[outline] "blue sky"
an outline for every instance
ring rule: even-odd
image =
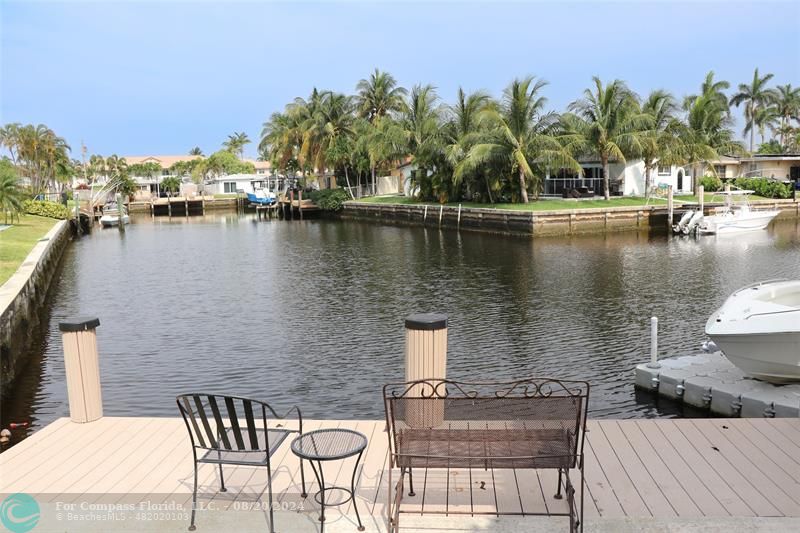
[[[245,131],[255,142],[247,148],[252,157],[265,118],[296,96],[307,96],[313,86],[353,93],[356,83],[377,67],[391,72],[405,87],[421,82],[434,84],[445,101],[452,101],[459,84],[467,90],[484,89],[498,95],[512,78],[530,73],[550,81],[545,93],[553,109],[562,110],[598,75],[605,80],[622,78],[641,95],[660,87],[681,96],[695,91],[710,68],[734,85],[751,80],[754,66],[775,74],[776,83],[800,85],[800,3],[792,2],[566,2],[376,3],[338,2],[311,3],[223,2],[16,2],[0,0],[0,122],[45,123],[67,139],[77,158],[82,138],[91,153],[130,155],[184,153],[197,144],[207,153],[216,150],[230,132]]]

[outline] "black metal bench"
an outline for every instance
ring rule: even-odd
[[[589,383],[582,381],[567,381],[544,378],[532,378],[510,382],[470,383],[431,379],[384,385],[384,394],[390,453],[388,518],[390,531],[397,531],[405,474],[409,476],[409,495],[414,497],[412,468],[550,469],[558,469],[558,484],[555,498],[563,499],[562,486],[567,497],[569,511],[565,513],[522,513],[531,515],[570,516],[570,531],[583,531],[584,467],[583,449],[589,389]],[[580,504],[576,506],[575,489],[570,478],[570,469],[580,470]],[[392,470],[395,466],[401,470],[400,481],[392,487]]]

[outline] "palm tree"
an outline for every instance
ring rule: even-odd
[[[450,117],[444,129],[445,141],[445,158],[453,170],[451,186],[454,190],[459,188],[466,174],[475,177],[477,173],[458,172],[454,171],[465,158],[472,146],[479,141],[480,123],[480,114],[489,104],[491,100],[490,96],[482,91],[478,91],[468,95],[459,87],[456,99],[456,103],[448,108]],[[498,183],[490,184],[487,172],[482,172],[489,201],[493,204],[492,189]],[[469,189],[470,183],[465,186]]]
[[[796,120],[800,122],[800,87],[794,88],[790,84],[776,86],[776,92],[775,103],[781,122],[780,127],[781,145],[786,146],[787,127],[791,129],[791,121]]]
[[[713,101],[721,108],[725,110],[726,114],[730,115],[729,102],[727,97],[724,91],[730,88],[730,83],[724,80],[718,81],[714,81],[714,71],[709,71],[701,85],[701,90],[699,95],[691,95],[684,98],[683,106],[684,110],[688,110],[691,105],[698,97],[703,96]]]
[[[366,122],[362,124],[360,140],[361,146],[356,146],[367,153],[369,158],[372,181],[372,194],[375,195],[377,191],[377,169],[401,158],[407,154],[407,144],[406,133],[401,125],[389,116],[378,117],[373,123]]]
[[[582,154],[593,152],[600,158],[603,170],[604,196],[606,200],[610,199],[609,181],[609,160],[614,159],[623,163],[629,157],[641,154],[643,149],[643,140],[653,126],[651,117],[639,109],[637,96],[620,80],[615,80],[605,86],[597,76],[593,77],[595,88],[584,90],[584,97],[570,104],[569,108],[579,120],[570,119],[566,120],[574,129],[570,144],[577,153]]]
[[[10,153],[12,161],[15,165],[17,161],[16,156],[16,152],[18,151],[20,138],[19,134],[21,126],[19,123],[11,123],[0,128],[0,147],[6,148]]]
[[[438,97],[434,87],[430,85],[417,85],[412,88],[408,104],[400,122],[403,129],[406,142],[407,152],[411,156],[416,168],[413,172],[411,181],[413,186],[418,186],[423,196],[437,195],[442,202],[447,202],[450,190],[440,179],[436,179],[438,186],[434,187],[432,182],[429,178],[429,172],[441,167],[444,160],[444,138],[441,126],[442,110],[438,103]]]
[[[19,184],[19,181],[15,166],[10,160],[3,158],[0,162],[0,209],[3,213],[5,223],[7,223],[10,214],[13,223],[13,218],[23,211],[23,203],[25,196],[22,189]]]
[[[645,168],[645,197],[649,198],[651,187],[651,174],[657,164],[673,164],[680,159],[679,153],[680,149],[677,133],[677,120],[675,116],[677,105],[672,95],[664,90],[656,90],[649,95],[642,107],[642,111],[650,117],[650,129],[644,132],[641,139],[641,155]]]
[[[761,107],[756,110],[755,116],[752,122],[758,130],[761,139],[761,143],[765,143],[765,132],[767,128],[774,133],[778,128],[778,124],[780,117],[778,108],[774,106],[768,106],[766,107]],[[743,133],[747,134],[751,128],[751,124],[747,124]]]
[[[739,84],[738,88],[739,92],[732,96],[730,103],[738,107],[741,103],[745,103],[745,117],[747,121],[745,132],[749,131],[750,135],[750,152],[753,153],[754,149],[754,140],[758,109],[767,105],[775,98],[775,94],[774,90],[766,88],[766,84],[773,78],[773,74],[766,74],[760,77],[757,67],[754,72],[753,79],[749,85],[745,84]]]
[[[58,189],[61,184],[71,177],[73,171],[69,155],[70,148],[63,138],[59,137],[49,128],[42,124],[35,126],[29,124],[17,128],[13,136],[16,147],[16,161],[24,174],[30,181],[32,191],[37,194],[48,188]]]
[[[91,155],[89,162],[89,179],[90,183],[94,182],[99,178],[107,175],[107,168],[105,159],[100,155]]]
[[[356,88],[358,93],[357,99],[360,116],[366,118],[374,124],[377,120],[391,113],[403,111],[405,105],[404,101],[407,91],[398,85],[395,79],[391,74],[375,69],[368,79],[363,79],[359,81]]]
[[[699,193],[700,178],[699,171],[700,166],[718,158],[720,154],[729,155],[740,153],[742,149],[741,143],[734,140],[734,133],[731,128],[733,121],[727,111],[727,104],[723,107],[719,99],[707,93],[695,98],[688,107],[686,122],[680,125],[678,135],[681,141],[680,150],[680,156],[683,161],[692,166],[693,183],[694,195]]]
[[[197,146],[194,146],[188,153],[189,155],[198,156],[202,156],[203,154],[202,150]]]
[[[235,132],[231,135],[229,135],[227,140],[223,144],[223,149],[235,154],[242,160],[245,145],[251,143],[251,141],[246,133],[242,132]]]
[[[160,188],[166,191],[169,196],[180,189],[181,181],[180,177],[174,176],[167,176],[161,180]]]
[[[557,134],[559,119],[557,114],[543,111],[547,99],[538,94],[547,82],[531,77],[516,79],[505,89],[503,99],[499,106],[489,106],[481,112],[481,120],[488,128],[484,138],[472,147],[464,160],[455,170],[459,174],[482,167],[496,167],[515,175],[518,182],[519,196],[524,203],[528,203],[528,186],[533,184],[534,197],[538,198],[543,168],[555,165],[580,171],[580,166],[559,141]]]

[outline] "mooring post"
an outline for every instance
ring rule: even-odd
[[[698,197],[699,207],[699,211],[702,215],[704,211],[704,188],[703,184],[698,186],[698,191],[699,195]]]
[[[657,359],[658,355],[657,353],[658,345],[658,318],[654,316],[650,318],[651,326],[651,338],[650,361],[647,365],[648,368],[660,368],[661,366]]]
[[[444,390],[435,389],[437,380],[446,379],[447,341],[447,315],[427,313],[411,315],[405,319],[405,376],[407,382],[425,379],[434,381],[431,385],[416,385],[414,390],[410,391],[414,396],[431,395],[437,393],[444,393]],[[442,402],[433,402],[421,399],[418,408],[409,408],[406,412],[413,415],[414,421],[409,423],[416,427],[434,427],[443,421],[444,406]]]
[[[116,198],[118,210],[118,215],[119,219],[118,228],[120,233],[124,233],[125,230],[124,225],[124,218],[125,214],[123,201],[122,194],[117,193]]]
[[[443,205],[440,204],[439,220],[438,225],[439,223],[439,227],[441,227],[442,218],[443,210]]]
[[[293,220],[293,213],[294,191],[292,188],[289,192],[290,196],[289,198],[290,200],[289,204],[290,220]]]
[[[428,207],[427,203],[424,207],[423,225],[425,225],[426,220],[427,218],[427,213]]]
[[[462,204],[460,203],[459,202],[458,210],[457,225],[457,229],[460,229],[461,212],[462,208]]]
[[[62,338],[70,416],[73,422],[82,423],[92,422],[102,417],[103,413],[98,352],[96,338],[96,329],[100,323],[98,318],[81,318],[74,320],[60,323],[59,328],[62,333]]]
[[[298,209],[300,217],[300,220],[303,220],[302,199],[302,194],[303,190],[299,188],[298,193]]]
[[[671,229],[673,221],[674,206],[673,193],[673,189],[671,185],[668,188],[668,198],[667,196],[668,204],[667,228],[668,232]]]

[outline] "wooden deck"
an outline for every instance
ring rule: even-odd
[[[800,517],[800,419],[662,419],[589,421],[586,450],[586,521],[605,518]],[[0,455],[0,498],[17,491],[34,495],[39,502],[119,502],[143,500],[186,504],[192,500],[192,458],[186,429],[181,418],[128,418],[106,417],[88,424],[77,424],[63,417]],[[524,513],[543,512],[566,504],[552,498],[556,485],[556,473],[525,470],[494,470],[432,469],[414,471],[415,497],[404,496],[403,510],[411,512],[436,511],[456,514],[479,512]],[[305,422],[305,431],[325,427],[340,427],[358,430],[370,439],[361,467],[357,503],[367,529],[384,531],[387,490],[387,438],[383,421],[350,421],[314,420]],[[255,502],[265,491],[266,470],[243,467],[225,467],[226,494],[218,492],[218,473],[213,465],[200,465],[199,503],[215,502],[216,510],[241,511],[243,502]],[[317,506],[311,497],[304,501],[299,497],[299,463],[285,441],[274,458],[275,472],[273,487],[283,509],[294,509],[302,503],[306,514],[315,518]],[[326,478],[338,485],[349,485],[352,462],[332,462],[325,471]],[[352,522],[352,504],[330,509],[330,521],[340,512]],[[307,482],[313,482],[313,473],[307,468]]]

